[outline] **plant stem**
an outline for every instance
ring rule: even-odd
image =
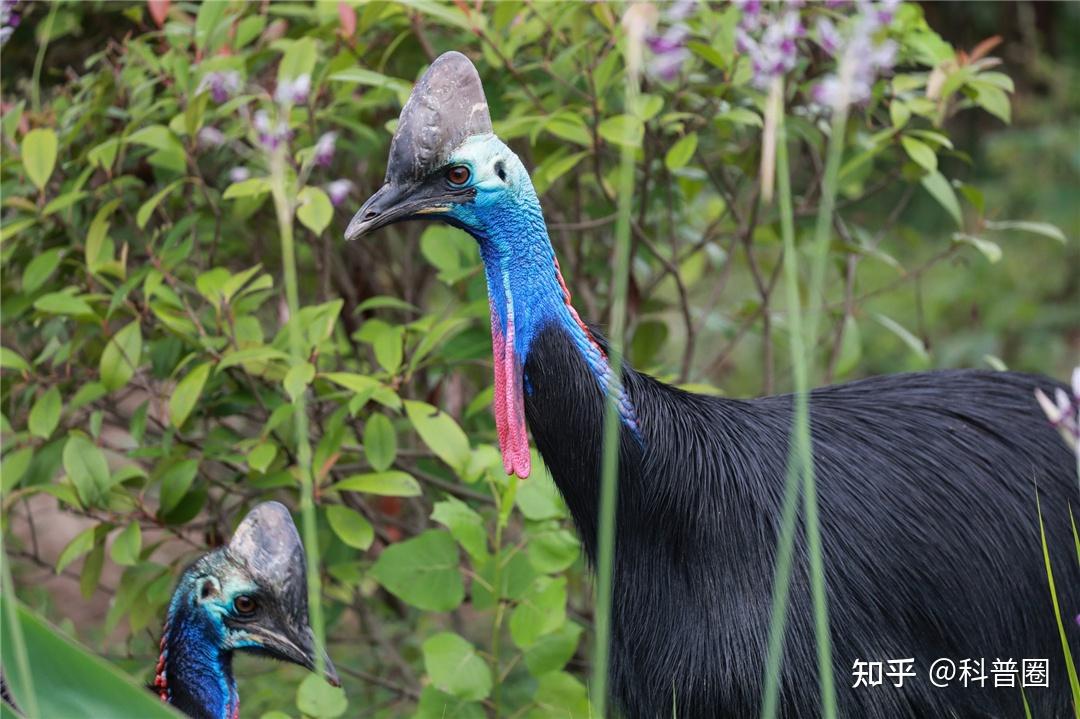
[[[299,472],[301,521],[306,560],[308,567],[307,578],[310,621],[316,644],[316,672],[322,676],[325,669],[324,654],[324,624],[321,597],[320,562],[314,500],[314,484],[312,470],[312,460],[305,392],[298,392],[293,400],[297,466]],[[290,327],[289,346],[293,363],[306,362],[301,334],[303,329],[298,319],[300,310],[293,232],[294,209],[287,193],[285,156],[286,148],[282,145],[273,151],[271,157],[271,188],[279,227],[283,268]]]
[[[59,0],[54,0],[50,7],[49,13],[45,20],[43,40],[38,47],[33,70],[31,88],[31,104],[35,113],[39,113],[41,108],[40,97],[40,77],[44,59],[50,39],[55,17],[60,4]]]
[[[618,393],[622,385],[622,352],[624,341],[629,270],[631,217],[634,189],[635,148],[627,143],[621,147],[618,183],[618,200],[614,244],[614,268],[611,287],[612,299],[609,333],[609,360],[612,378],[608,383],[603,431],[602,464],[598,533],[597,594],[595,613],[595,642],[592,675],[592,698],[595,715],[602,718],[606,716],[615,543],[618,469],[621,420],[618,410]],[[636,7],[632,5],[628,8],[626,48],[627,64],[624,107],[627,114],[633,115],[638,103],[640,62],[642,35],[640,26],[633,23]]]

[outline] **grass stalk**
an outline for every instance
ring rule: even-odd
[[[18,687],[12,686],[14,696],[18,699],[21,709],[29,719],[33,719],[40,716],[26,644],[18,614],[17,599],[11,574],[10,563],[5,551],[1,551],[0,556],[2,563],[2,593],[0,593],[0,602],[8,630],[4,635],[2,641],[12,643],[19,683]]]
[[[608,386],[603,432],[603,445],[598,534],[597,587],[595,614],[595,632],[591,688],[593,708],[597,717],[607,717],[608,676],[614,563],[619,450],[621,423],[617,402],[617,391],[622,385],[623,356],[630,254],[630,226],[634,189],[635,148],[628,143],[621,146],[617,191],[618,200],[614,242],[614,266],[611,283],[612,306],[609,329],[609,360],[612,380]],[[627,62],[624,103],[625,111],[632,116],[638,105],[640,61],[642,37],[640,13],[631,4],[626,16],[627,33],[625,51]]]
[[[317,530],[314,501],[314,485],[312,469],[312,458],[305,393],[300,391],[293,399],[295,436],[300,485],[300,506],[303,541],[308,568],[307,577],[310,622],[316,645],[316,672],[322,676],[325,668],[324,655],[324,622],[321,598],[321,580]],[[289,348],[293,363],[306,362],[302,338],[302,327],[298,320],[300,307],[293,230],[294,208],[287,189],[286,148],[283,144],[271,153],[271,188],[279,229],[286,298],[291,326],[289,334]]]

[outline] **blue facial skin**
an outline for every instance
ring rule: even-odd
[[[225,619],[231,612],[236,595],[255,593],[255,587],[238,577],[226,575],[224,582],[200,570],[202,565],[211,555],[188,570],[182,578],[169,607],[164,652],[168,700],[192,715],[218,719],[230,719],[235,715],[238,704],[238,693],[231,667],[232,656],[234,649],[259,647],[244,630],[227,627]]]
[[[578,320],[560,280],[556,259],[547,231],[541,207],[527,171],[515,153],[493,134],[470,137],[448,159],[449,166],[461,165],[469,168],[470,179],[461,187],[473,188],[477,194],[472,201],[453,205],[444,216],[450,223],[467,231],[478,240],[485,269],[490,301],[500,325],[492,330],[507,333],[507,306],[513,307],[515,353],[523,365],[533,341],[542,329],[550,323],[557,323],[577,347],[603,389],[607,386],[610,370],[606,358]],[[636,419],[628,398],[624,394],[620,400],[620,415],[636,433]],[[524,377],[525,391],[531,393],[530,381]]]

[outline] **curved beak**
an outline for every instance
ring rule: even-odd
[[[318,653],[315,647],[314,635],[309,626],[282,631],[266,628],[254,629],[250,632],[258,638],[261,650],[268,652],[283,660],[297,664],[313,672],[317,671],[317,659]],[[328,683],[336,687],[341,686],[340,678],[327,652],[323,649],[321,656],[323,667],[323,675]]]
[[[349,241],[354,240],[375,230],[400,221],[448,212],[455,203],[462,202],[470,196],[470,191],[451,191],[432,183],[415,183],[401,184],[390,181],[386,183],[366,201],[350,222],[345,233],[345,239]]]

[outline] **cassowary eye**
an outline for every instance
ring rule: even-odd
[[[471,174],[469,168],[462,165],[451,167],[447,174],[447,178],[451,184],[458,185],[464,185],[469,179]]]
[[[255,612],[257,605],[255,599],[248,595],[239,595],[234,600],[233,605],[236,612],[242,616],[249,616]]]

